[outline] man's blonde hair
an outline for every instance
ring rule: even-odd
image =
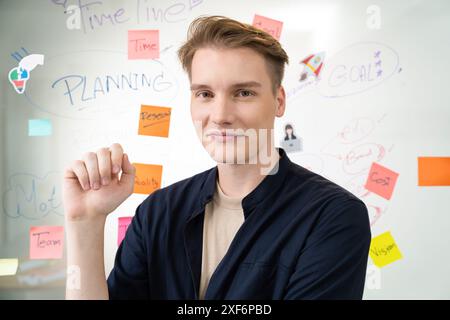
[[[224,48],[241,48],[243,47],[252,49],[263,56],[265,59],[269,75],[271,77],[274,91],[280,86],[284,76],[284,65],[288,63],[288,56],[277,40],[268,33],[248,24],[243,23],[223,16],[201,16],[195,19],[190,25],[188,30],[187,41],[182,45],[178,51],[178,56],[184,70],[188,73],[189,79],[191,79],[191,67],[193,58],[196,50],[207,47]]]

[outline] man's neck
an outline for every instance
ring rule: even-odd
[[[261,164],[259,161],[255,164],[218,164],[218,180],[220,187],[225,195],[232,197],[238,197],[243,198],[254,190],[261,182],[265,178],[267,173],[278,163],[280,156],[277,150],[273,148],[270,155],[270,160],[269,164]]]

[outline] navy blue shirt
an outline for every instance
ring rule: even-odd
[[[284,150],[279,148],[280,159],[277,173],[266,176],[260,184],[241,201],[245,219],[211,278],[204,299],[362,299],[371,235],[367,209],[364,203],[348,191],[334,183],[290,161]],[[211,201],[215,190],[218,171],[217,166],[154,192],[137,207],[135,215],[117,252],[114,266],[107,280],[110,299],[198,299],[202,258],[203,221],[206,204]]]

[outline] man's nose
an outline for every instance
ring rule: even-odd
[[[228,125],[232,124],[234,120],[234,114],[233,105],[230,100],[223,96],[217,96],[212,106],[210,116],[210,120],[216,124],[221,126]]]

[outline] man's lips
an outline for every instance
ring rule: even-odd
[[[207,133],[206,136],[211,138],[212,140],[221,141],[232,141],[235,137],[237,138],[246,136],[247,135],[232,132],[228,131],[211,131]]]
[[[233,141],[235,137],[243,137],[243,136],[225,135],[212,135],[210,136],[213,141],[222,142],[228,142]]]
[[[239,136],[246,136],[243,134],[237,133],[230,131],[209,131],[211,132],[207,132],[206,136],[232,136],[230,137]]]
[[[207,134],[207,136],[215,136],[222,137],[220,136],[225,137],[241,137],[246,135],[238,134]]]

